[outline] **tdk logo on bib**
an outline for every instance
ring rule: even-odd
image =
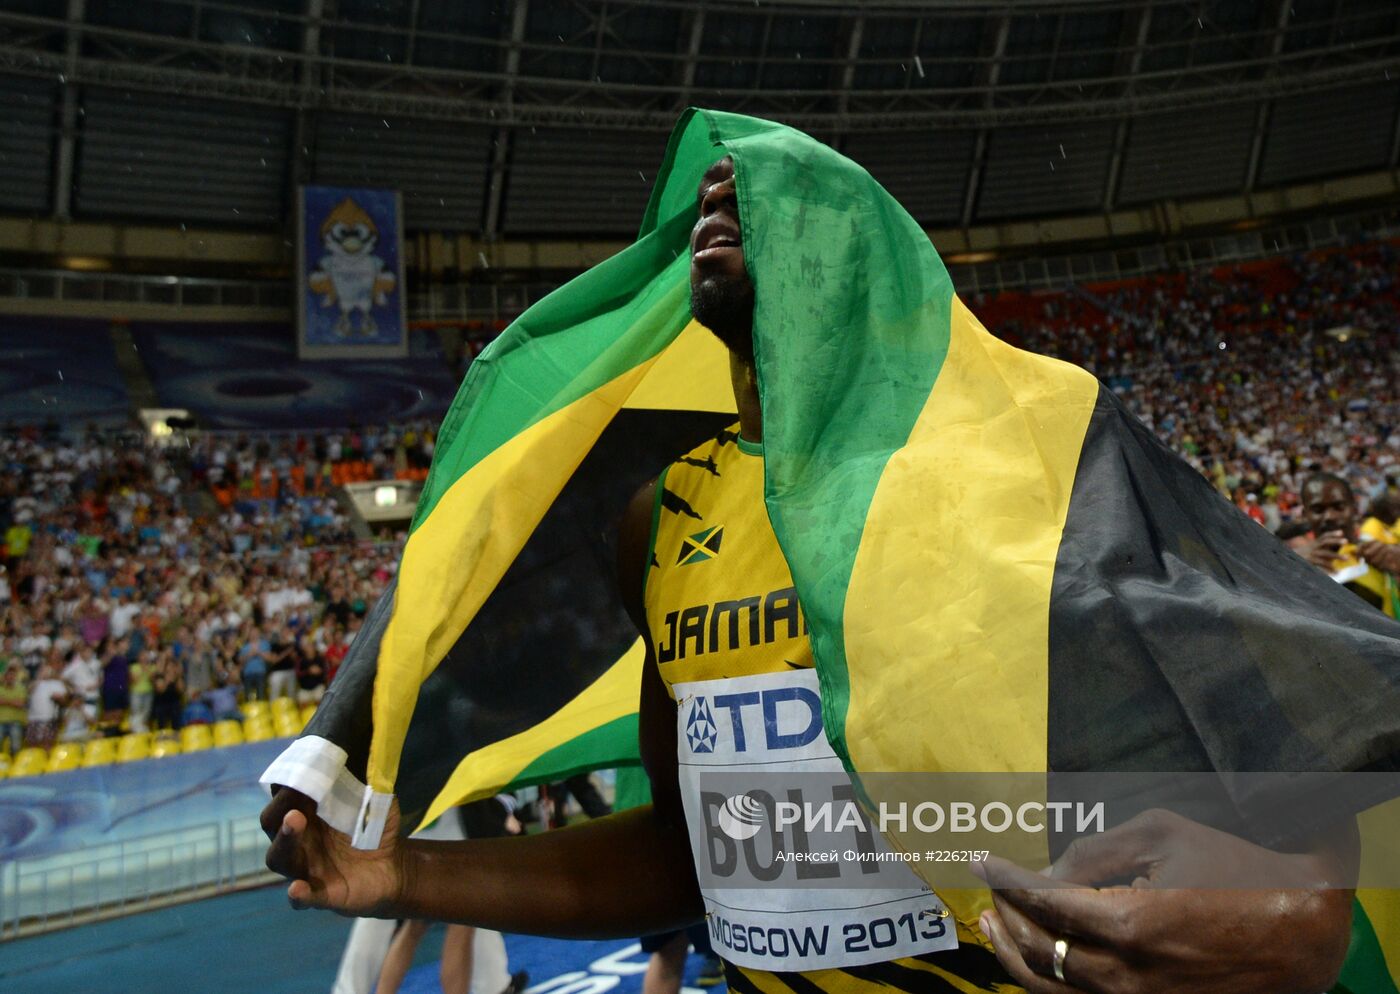
[[[720,753],[749,754],[799,749],[811,744],[822,735],[823,728],[820,698],[816,692],[804,686],[780,686],[767,689],[718,694],[710,698],[698,696],[694,699],[686,724],[685,734],[691,753]]]

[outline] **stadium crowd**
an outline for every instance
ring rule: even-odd
[[[7,432],[0,442],[0,528],[6,553],[0,592],[0,750],[115,732],[125,723],[136,732],[237,715],[241,699],[289,696],[316,702],[396,568],[402,544],[358,541],[334,491],[345,480],[422,477],[433,455],[434,431],[419,424],[321,435],[196,435],[180,446],[91,434],[80,439],[30,430]],[[1395,431],[1400,379],[1400,260],[1395,245],[1376,241],[1345,251],[1233,268],[1140,280],[1113,287],[973,303],[1008,341],[1082,364],[1106,382],[1144,422],[1254,519],[1274,529],[1299,521],[1305,479],[1320,471],[1347,479],[1360,502],[1375,502],[1400,486],[1400,432]]]
[[[1400,432],[1395,431],[1400,402],[1400,250],[1388,242],[1375,242],[1347,251],[1301,256],[1285,265],[1274,263],[1142,280],[1096,294],[1074,293],[1045,298],[1035,321],[1011,321],[997,329],[1012,342],[1083,365],[1106,382],[1149,427],[1252,517],[1274,529],[1299,515],[1302,484],[1314,472],[1336,473],[1349,481],[1356,493],[1371,501],[1400,485]]]
[[[0,442],[0,529],[5,545],[0,589],[0,749],[82,740],[93,734],[166,728],[238,715],[240,700],[290,696],[302,703],[317,701],[396,567],[402,545],[357,539],[331,488],[348,466],[356,478],[388,478],[417,471],[430,461],[434,434],[424,425],[318,436],[200,436],[183,445],[157,446],[140,437],[88,434],[79,439],[30,429],[7,432]]]

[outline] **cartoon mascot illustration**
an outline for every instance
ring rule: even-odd
[[[348,196],[327,215],[320,229],[322,243],[327,253],[318,261],[317,269],[308,276],[308,287],[313,292],[322,295],[322,306],[339,305],[340,315],[334,327],[337,337],[348,338],[352,331],[351,313],[359,310],[358,333],[364,337],[373,336],[378,329],[371,312],[373,306],[385,304],[397,281],[393,273],[386,271],[384,261],[374,253],[379,233],[372,217]]]

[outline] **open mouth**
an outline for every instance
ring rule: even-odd
[[[720,235],[708,241],[705,247],[695,252],[692,258],[698,261],[703,261],[709,258],[721,257],[727,253],[739,251],[741,247],[741,242],[738,238],[727,235]]]

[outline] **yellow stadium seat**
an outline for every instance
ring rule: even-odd
[[[273,724],[277,737],[289,737],[299,735],[305,723],[298,714],[289,715],[283,714],[277,716]]]
[[[311,703],[303,706],[300,711],[303,728],[309,722],[316,712],[317,704]]]
[[[8,751],[0,752],[0,779],[8,776],[12,763],[12,758]]]
[[[244,729],[244,742],[251,743],[265,741],[275,737],[273,726],[270,722],[265,721],[245,722]]]
[[[279,697],[270,702],[271,713],[275,716],[281,713],[295,713],[298,709],[293,697]]]
[[[272,713],[267,701],[255,700],[244,703],[241,708],[243,716],[248,719],[268,716]]]
[[[48,773],[62,772],[79,768],[82,760],[81,754],[65,753],[52,755],[44,771]]]
[[[213,744],[213,737],[208,725],[188,725],[180,731],[180,744],[182,752],[189,752],[198,751],[210,748]]]
[[[81,743],[63,742],[55,745],[50,752],[46,772],[60,772],[77,768],[81,763],[83,755],[83,747]]]
[[[222,720],[213,725],[213,744],[218,747],[241,744],[244,739],[242,726],[236,720]]]
[[[117,740],[109,737],[101,737],[90,740],[86,745],[83,752],[82,767],[89,768],[112,764],[117,760]]]
[[[155,740],[151,748],[151,758],[159,758],[180,754],[182,750],[179,741],[172,736],[163,736]]]
[[[67,757],[71,755],[81,756],[84,749],[84,743],[80,742],[59,742],[51,748],[49,755],[51,761],[57,757]]]
[[[150,755],[151,739],[149,733],[133,733],[122,737],[118,741],[117,747],[116,762],[121,763],[147,759]]]
[[[48,756],[46,749],[35,747],[28,747],[21,750],[14,759],[11,766],[9,776],[14,777],[33,776],[44,772],[47,766]]]

